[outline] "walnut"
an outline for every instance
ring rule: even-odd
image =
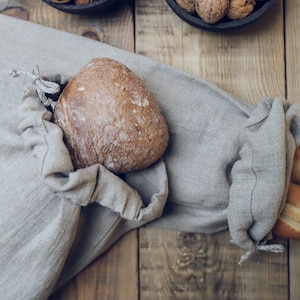
[[[256,4],[256,0],[230,0],[229,7],[227,14],[227,17],[233,20],[236,19],[241,19],[247,17],[253,10]]]
[[[94,2],[94,0],[75,0],[75,4],[78,5],[88,4]]]
[[[71,2],[71,0],[50,0],[51,2],[56,3],[60,3],[61,4]]]
[[[191,14],[193,14],[195,11],[195,0],[176,0],[177,5],[187,12]]]
[[[213,24],[217,22],[224,17],[227,13],[229,5],[229,0],[195,0],[195,8],[197,13],[201,19],[205,22],[209,24]]]

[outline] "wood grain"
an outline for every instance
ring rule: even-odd
[[[138,0],[136,4],[136,51],[140,53],[174,66],[190,73],[204,78],[251,104],[256,104],[266,95],[273,97],[285,95],[284,37],[283,32],[283,3],[279,0],[269,14],[273,18],[267,18],[245,28],[228,33],[212,33],[199,30],[184,23],[171,11],[163,0],[149,3],[145,0]],[[230,237],[228,232],[207,236],[199,234],[188,234],[153,228],[141,228],[140,233],[140,291],[141,299],[219,299],[288,299],[288,254],[277,255],[265,253],[259,253],[245,262],[240,268],[237,263],[243,251],[229,243]],[[283,239],[276,242],[287,244]]]
[[[286,16],[285,18],[286,22],[285,27],[286,47],[286,51],[285,55],[286,59],[286,74],[287,96],[288,101],[292,103],[300,103],[299,97],[300,93],[300,87],[299,83],[300,73],[300,62],[298,58],[300,51],[300,39],[299,34],[300,22],[299,18],[300,8],[300,0],[296,0],[294,1],[285,1],[285,10]],[[300,263],[300,241],[293,241],[291,240],[289,244],[290,245],[289,249],[290,253],[289,262],[290,291],[290,300],[295,300],[300,299],[300,286],[298,282],[300,275],[299,265]]]
[[[284,267],[282,260],[265,253],[260,253],[250,259],[241,267],[237,264],[241,251],[234,246],[230,244],[230,237],[227,231],[213,235],[196,234],[183,232],[161,230],[150,228],[141,228],[140,233],[140,292],[142,300],[161,299],[193,299],[197,300],[208,299],[287,299],[286,280],[287,267]],[[263,280],[261,285],[258,279]]]
[[[138,259],[137,232],[136,230],[127,234],[122,238],[105,253],[97,259],[83,271],[52,295],[48,300],[86,300],[98,299],[105,300],[128,300],[138,300]]]
[[[217,238],[213,235],[206,235],[172,231],[164,232],[148,228],[146,229],[141,229],[140,240],[140,273],[141,281],[140,285],[141,295],[141,299],[227,299],[228,293],[227,286],[234,273],[231,269],[227,270],[219,257],[220,249],[228,248],[228,244],[227,233],[222,233],[222,238]],[[232,258],[227,251],[223,251],[224,259],[229,263]],[[234,268],[238,267],[236,263],[232,267]]]
[[[268,16],[244,28],[225,33],[214,33],[206,32],[190,26],[179,19],[168,7],[164,0],[153,2],[138,0],[136,4],[136,46],[137,52],[154,58],[160,61],[177,67],[195,75],[200,76],[242,99],[253,104],[257,103],[267,95],[272,97],[285,95],[285,82],[282,76],[285,70],[284,61],[283,11],[281,1],[277,1],[276,5],[268,12]]]
[[[51,7],[40,0],[25,1],[17,0],[0,0],[0,13],[30,20],[30,21],[50,27],[80,35],[89,37],[132,52],[134,51],[134,33],[132,7],[129,1],[122,1],[119,6],[108,11],[95,15],[79,15],[67,14]]]
[[[299,266],[300,262],[299,253],[300,255],[300,241],[291,240],[289,244],[290,245],[289,262],[289,275],[290,281],[289,285],[290,291],[290,296],[289,300],[298,300],[300,297],[300,288],[299,284],[300,272]]]
[[[286,68],[287,90],[287,97],[289,102],[294,103],[299,103],[300,87],[299,83],[300,69],[299,55],[300,51],[300,39],[299,35],[300,21],[299,17],[300,7],[300,0],[296,0],[292,2],[290,1],[285,1],[286,25],[285,23],[286,51],[285,55],[286,59]]]

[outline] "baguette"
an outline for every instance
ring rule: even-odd
[[[292,182],[300,184],[300,147],[297,147],[296,152],[295,150],[293,165],[291,176],[291,180]]]
[[[290,183],[287,198],[286,203],[273,229],[273,234],[282,237],[292,239],[300,239],[300,185],[294,183]]]

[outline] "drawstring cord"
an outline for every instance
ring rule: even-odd
[[[262,251],[276,253],[282,253],[285,251],[285,247],[283,245],[277,244],[271,244],[267,245],[263,244],[259,244],[255,246],[257,251]],[[239,265],[243,265],[241,264],[248,259],[254,252],[253,250],[248,250],[246,253],[241,256],[239,263]]]
[[[47,107],[51,107],[54,111],[57,102],[52,100],[52,99],[47,97],[46,94],[48,94],[52,95],[58,93],[60,90],[60,86],[58,83],[51,81],[46,80],[41,77],[38,66],[36,66],[33,70],[32,72],[18,71],[13,69],[6,72],[7,74],[12,76],[13,77],[25,76],[30,78],[33,84],[34,84],[39,97],[43,105]]]

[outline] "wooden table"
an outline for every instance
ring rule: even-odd
[[[297,56],[300,52],[299,18],[300,10],[300,0],[287,1],[278,0],[266,17],[245,28],[227,33],[209,33],[192,27],[182,21],[171,11],[165,0],[150,1],[146,0],[121,1],[118,8],[96,16],[76,16],[57,11],[39,0],[0,0],[2,7],[2,13],[91,38],[134,52],[148,56],[208,80],[251,104],[256,104],[265,96],[284,96],[291,102],[297,102],[300,94],[300,61]],[[300,286],[298,282],[300,275],[300,242],[279,239],[275,241],[286,245],[287,251],[282,254],[260,253],[252,257],[241,267],[237,263],[243,251],[230,243],[230,237],[228,231],[212,235],[195,234],[145,227],[127,234],[108,251],[52,296],[51,299],[74,300],[109,299],[113,300],[180,299],[214,300],[219,299],[258,299],[271,300],[300,299]]]

